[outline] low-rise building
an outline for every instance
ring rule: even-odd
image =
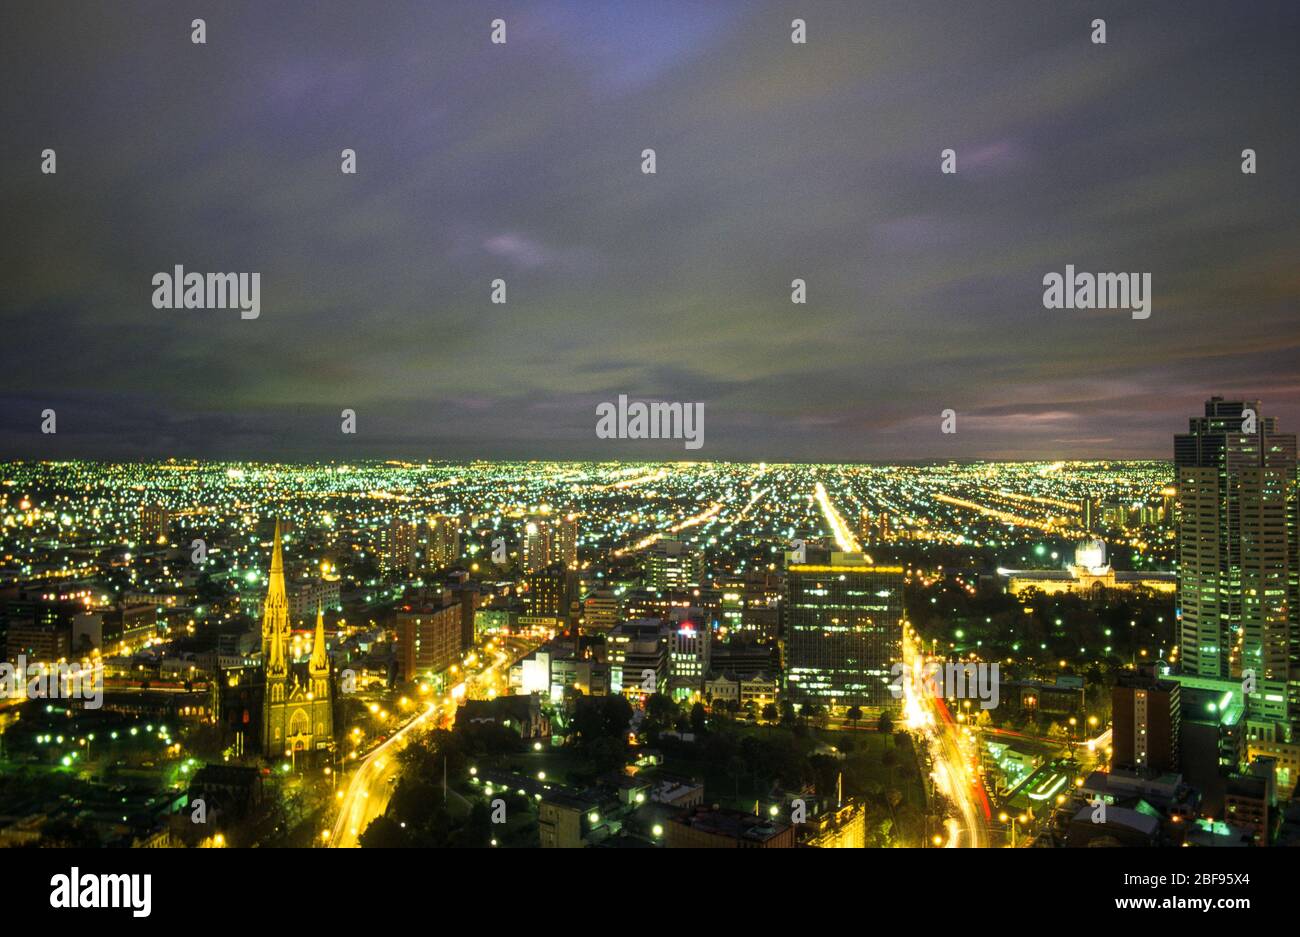
[[[669,848],[793,848],[795,844],[795,831],[793,826],[780,820],[717,807],[706,809],[701,807],[679,817],[671,818],[666,825],[665,845]]]

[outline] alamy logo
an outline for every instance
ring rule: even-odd
[[[1046,288],[1043,295],[1044,308],[1051,309],[1132,309],[1132,319],[1148,319],[1151,311],[1151,273],[1076,273],[1073,265],[1066,265],[1064,275],[1054,272],[1045,275],[1042,282]]]
[[[596,434],[601,439],[682,439],[687,450],[699,449],[703,444],[703,403],[664,402],[660,401],[629,403],[626,395],[619,395],[617,403],[603,402],[596,406],[597,423]]]
[[[85,700],[85,709],[99,709],[103,702],[104,683],[102,662],[87,666],[62,663],[48,665],[39,663],[28,666],[25,655],[19,654],[13,663],[6,661],[0,662],[0,699],[64,699]]]
[[[892,665],[891,695],[898,699],[904,698],[909,685],[916,694],[924,694],[935,698],[978,699],[982,710],[996,708],[999,702],[999,663],[928,662],[910,667],[899,661]]]
[[[152,300],[155,309],[240,309],[242,319],[257,319],[260,314],[260,273],[185,273],[182,265],[175,265],[173,273],[161,272],[154,275],[151,282],[155,289]]]
[[[50,906],[57,909],[96,908],[129,908],[136,918],[148,917],[151,912],[151,874],[82,874],[75,865],[68,874],[56,874],[51,879]]]

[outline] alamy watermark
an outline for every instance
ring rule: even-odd
[[[603,402],[596,406],[596,435],[602,439],[682,439],[687,450],[701,449],[703,439],[704,404],[700,402],[690,403],[654,401],[647,402],[635,401],[629,403],[626,395],[619,394],[617,403]]]
[[[909,685],[917,695],[924,694],[935,698],[978,699],[981,710],[996,708],[1000,700],[999,692],[1000,676],[998,663],[928,662],[922,665],[910,667],[902,662],[895,662],[891,669],[890,693],[897,699],[903,698]]]
[[[155,309],[240,309],[242,319],[257,319],[260,314],[260,273],[186,273],[182,265],[176,265],[173,272],[159,272],[152,277],[151,284],[156,287],[151,300]]]
[[[150,873],[124,873],[120,874],[98,873],[82,873],[78,866],[72,866],[68,874],[56,874],[50,878],[51,891],[49,902],[51,907],[57,909],[129,909],[136,918],[148,917],[151,912],[151,894],[152,878]]]
[[[29,667],[24,655],[19,654],[15,662],[0,662],[0,699],[51,699],[84,700],[86,709],[97,709],[102,706],[104,690],[103,664],[99,663],[89,666],[63,663],[53,664],[36,663]]]
[[[1056,272],[1047,273],[1042,280],[1045,289],[1043,299],[1044,308],[1052,309],[1131,309],[1133,319],[1148,319],[1151,312],[1151,273],[1098,273],[1076,272],[1073,264],[1067,264],[1063,275]]]

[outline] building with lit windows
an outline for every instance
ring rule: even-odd
[[[668,633],[669,678],[671,691],[674,698],[686,698],[700,691],[709,672],[712,637],[710,629],[697,620],[686,618],[673,624]]]
[[[553,539],[550,518],[544,515],[530,515],[524,518],[520,531],[521,565],[525,574],[544,568],[552,562]]]
[[[611,674],[611,690],[637,699],[664,690],[669,673],[667,648],[670,625],[660,618],[622,622],[606,636],[606,652]]]
[[[417,535],[417,525],[407,519],[394,519],[380,533],[378,554],[380,569],[386,575],[405,576],[416,571],[418,564]]]
[[[650,546],[643,556],[643,574],[646,587],[660,592],[685,589],[699,584],[703,575],[703,557],[684,541],[661,539]]]
[[[164,540],[169,529],[169,512],[163,504],[154,502],[141,505],[139,512],[139,543],[143,546],[157,544],[160,540]]]
[[[607,631],[615,627],[621,617],[621,602],[617,591],[612,589],[597,589],[587,596],[583,604],[583,626],[588,632]]]
[[[1230,401],[1215,396],[1206,402],[1204,416],[1191,418],[1188,432],[1174,436],[1179,512],[1178,548],[1179,570],[1180,658],[1184,672],[1200,676],[1239,679],[1253,675],[1255,690],[1247,697],[1247,727],[1251,738],[1288,741],[1296,737],[1295,724],[1300,711],[1300,573],[1300,519],[1297,515],[1297,455],[1295,434],[1279,433],[1275,418],[1262,416],[1259,401]]]
[[[1180,684],[1157,675],[1154,667],[1148,665],[1135,674],[1120,674],[1112,691],[1112,763],[1151,776],[1178,771],[1180,767],[1181,714]]]
[[[572,513],[556,517],[552,523],[554,534],[553,561],[564,564],[567,569],[577,569],[578,565],[577,551],[578,535],[578,515]]]
[[[812,832],[804,845],[813,848],[866,848],[866,811],[862,805],[851,802],[834,809],[825,811],[810,820],[809,825]]]
[[[453,596],[450,590],[440,590],[433,594],[420,595],[413,603],[400,606],[395,614],[399,656],[406,679],[413,680],[418,676],[439,675],[458,663],[462,652],[462,639],[464,615],[462,602]]]
[[[892,709],[898,704],[889,689],[892,665],[901,659],[904,571],[902,567],[872,565],[863,554],[809,550],[806,562],[787,565],[783,625],[787,690],[794,702],[844,706],[859,705]]]
[[[577,584],[574,572],[562,563],[556,562],[526,574],[525,578],[526,588],[524,598],[527,614],[520,619],[521,624],[554,628],[567,627],[571,607],[576,595]]]
[[[456,563],[460,556],[460,534],[456,518],[439,514],[428,518],[421,536],[424,568],[429,571],[441,570]]]

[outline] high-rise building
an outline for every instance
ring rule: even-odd
[[[1179,566],[1180,661],[1184,672],[1200,676],[1239,679],[1254,678],[1255,691],[1247,695],[1248,734],[1257,739],[1290,741],[1300,712],[1300,556],[1298,540],[1296,435],[1279,433],[1274,418],[1261,415],[1259,401],[1229,401],[1214,396],[1206,403],[1204,416],[1191,418],[1188,433],[1174,436],[1179,512],[1178,560]]]
[[[156,502],[141,504],[139,519],[139,543],[143,546],[151,546],[156,544],[167,534],[169,527],[169,512],[163,504]]]
[[[1273,825],[1273,816],[1277,808],[1276,760],[1267,756],[1254,759],[1245,771],[1233,773],[1228,777],[1224,799],[1224,819],[1229,824],[1247,831],[1256,845],[1269,846]]]
[[[872,518],[870,512],[865,508],[861,508],[859,516],[857,530],[857,536],[859,541],[865,543],[874,540],[875,530],[872,525]]]
[[[1102,523],[1108,528],[1119,531],[1126,530],[1130,526],[1129,519],[1130,511],[1128,505],[1114,502],[1104,502],[1100,508]]]
[[[897,704],[890,692],[891,668],[901,657],[904,573],[902,566],[874,566],[861,554],[809,550],[805,562],[788,564],[783,615],[787,688],[796,702],[891,707]]]
[[[1161,678],[1151,666],[1132,674],[1121,674],[1112,691],[1112,762],[1116,767],[1130,768],[1150,776],[1180,771],[1181,703],[1180,686],[1178,682]]]
[[[618,592],[613,589],[598,589],[591,592],[584,601],[584,627],[589,632],[599,632],[608,631],[617,625],[621,616],[621,602]]]
[[[425,676],[439,676],[459,662],[462,649],[462,632],[463,616],[462,603],[454,599],[450,590],[442,590],[425,602],[399,607],[395,617],[399,652],[405,679],[410,680]]]
[[[575,573],[562,563],[556,562],[542,569],[531,572],[525,577],[526,589],[524,596],[528,616],[521,618],[521,624],[560,628],[567,624],[572,603],[575,599],[577,582]]]
[[[1099,502],[1090,496],[1080,499],[1080,513],[1081,525],[1084,531],[1092,533],[1097,531],[1098,523]]]
[[[305,668],[291,659],[289,613],[284,578],[280,528],[277,520],[274,536],[267,597],[265,602],[262,627],[265,686],[262,708],[263,752],[269,758],[288,757],[297,752],[310,752],[330,748],[333,744],[333,699],[330,663],[325,640],[323,613],[318,610],[311,652]]]
[[[657,541],[646,550],[643,560],[643,574],[646,586],[651,589],[662,591],[680,590],[699,585],[703,577],[703,556],[686,543],[678,540],[662,539]]]
[[[563,563],[568,569],[576,569],[578,565],[577,553],[578,531],[578,516],[575,512],[555,518],[553,522],[554,536],[553,561]]]
[[[553,540],[550,518],[545,515],[529,515],[524,518],[520,535],[522,568],[525,575],[550,565],[552,552]]]
[[[558,562],[570,569],[577,569],[578,514],[574,513],[562,515],[542,513],[526,515],[523,519],[520,532],[521,561],[524,573],[529,573]]]
[[[702,688],[711,666],[711,629],[697,617],[680,616],[672,625],[668,633],[668,648],[670,689],[674,698],[688,697]]]
[[[385,574],[408,575],[416,571],[418,563],[417,534],[417,525],[410,520],[398,518],[393,520],[380,534],[379,561],[381,572]]]
[[[456,518],[446,515],[437,514],[428,518],[423,534],[424,560],[424,568],[429,571],[436,571],[455,564],[460,557],[460,534]]]
[[[668,661],[667,650],[669,625],[661,618],[621,622],[607,636],[606,646],[611,675],[611,691],[642,699],[650,694],[663,690],[668,674]]]

